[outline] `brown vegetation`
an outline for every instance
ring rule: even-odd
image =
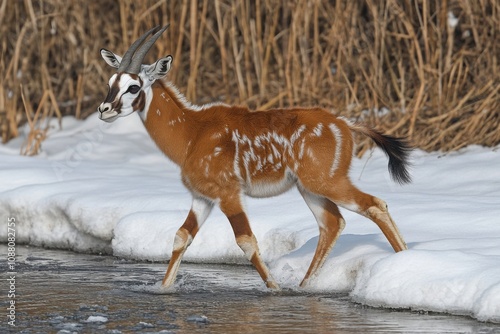
[[[389,0],[385,1],[363,0],[326,1],[304,0],[287,1],[269,0],[242,1],[214,0],[151,1],[111,0],[101,1],[31,0],[18,1],[0,0],[0,130],[3,143],[18,134],[19,126],[36,118],[34,110],[47,117],[57,112],[82,118],[93,114],[106,93],[106,82],[112,72],[100,58],[99,49],[103,46],[121,54],[137,36],[154,25],[172,24],[147,57],[150,62],[169,53],[175,57],[169,78],[196,104],[219,100],[261,108],[298,105],[318,105],[335,110],[338,114],[362,120],[390,134],[409,137],[416,146],[426,150],[455,150],[470,144],[493,146],[500,143],[500,3],[496,0]]]

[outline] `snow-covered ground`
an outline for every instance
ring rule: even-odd
[[[408,244],[410,250],[395,254],[377,227],[367,219],[344,210],[347,226],[320,273],[311,283],[311,291],[349,291],[354,300],[374,306],[428,310],[470,315],[482,321],[500,322],[500,151],[490,148],[471,147],[446,155],[416,151],[413,155],[413,184],[401,188],[389,179],[386,156],[377,149],[360,159],[354,159],[351,178],[362,190],[384,199]],[[64,118],[62,131],[57,130],[56,121],[38,157],[25,157],[18,155],[23,136],[0,147],[0,218],[4,225],[0,230],[0,241],[7,242],[7,218],[16,218],[16,242],[79,251],[105,252],[127,258],[168,261],[175,233],[190,209],[190,196],[180,182],[179,169],[165,158],[151,142],[138,117],[132,116],[107,125],[93,116],[82,122],[69,117]],[[246,203],[252,226],[260,245],[261,252],[281,287],[295,288],[305,274],[315,249],[318,231],[314,218],[295,189],[283,195],[268,199],[247,199]],[[214,210],[183,258],[194,262],[247,263],[243,253],[237,246],[230,225],[220,211]]]

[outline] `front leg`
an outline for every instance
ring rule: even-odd
[[[247,216],[242,207],[238,196],[221,200],[220,205],[221,209],[228,218],[233,229],[238,246],[242,249],[246,256],[251,262],[258,272],[264,282],[268,288],[279,290],[279,286],[271,275],[268,268],[261,257],[256,239],[251,229]]]
[[[183,225],[180,227],[175,236],[172,255],[169,264],[168,268],[162,282],[162,287],[169,287],[174,283],[179,266],[183,255],[188,247],[191,243],[201,226],[205,221],[209,214],[213,206],[212,202],[204,198],[194,196],[191,209]]]

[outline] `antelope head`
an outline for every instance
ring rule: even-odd
[[[112,122],[119,117],[127,116],[136,111],[143,111],[147,102],[151,100],[152,93],[151,86],[155,81],[165,76],[170,69],[173,57],[171,56],[164,57],[149,65],[142,64],[145,56],[152,46],[169,25],[162,28],[156,27],[149,30],[133,43],[123,56],[123,58],[104,48],[100,50],[101,55],[108,65],[112,67],[117,68],[117,72],[109,79],[108,88],[108,93],[103,103],[98,107],[99,117],[102,121]],[[152,34],[152,37],[146,41],[147,37]]]

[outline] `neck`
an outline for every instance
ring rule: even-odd
[[[191,113],[193,112],[193,108],[177,90],[175,87],[157,80],[152,86],[146,103],[145,110],[140,112],[141,117],[149,134],[163,153],[175,163],[180,165],[184,162],[190,142],[188,136],[188,132],[196,131],[193,127]]]

